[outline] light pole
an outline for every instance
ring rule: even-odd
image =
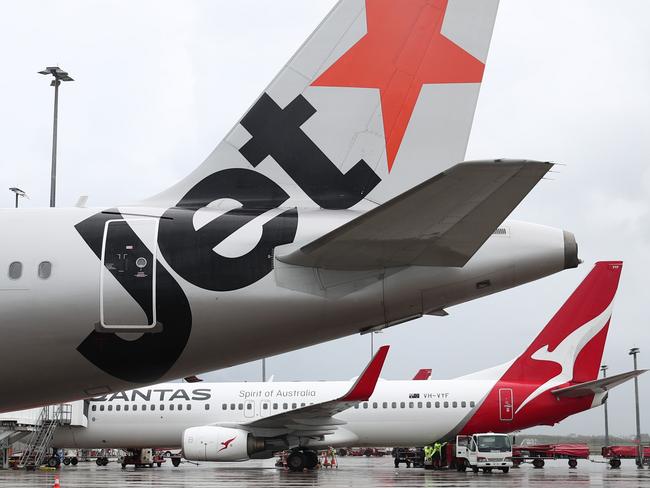
[[[607,401],[606,399],[604,403],[605,425],[605,446],[609,446],[609,439],[608,416],[608,408]],[[606,373],[608,366],[606,365],[602,365],[600,369],[601,370],[603,374],[603,378],[607,378]]]
[[[18,208],[19,197],[28,198],[29,198],[26,193],[22,190],[16,187],[12,187],[8,189],[14,193],[15,193],[15,208]]]
[[[266,358],[262,358],[262,382],[266,382]]]
[[[643,449],[641,445],[640,413],[639,404],[638,382],[638,378],[636,375],[634,379],[635,391],[636,419],[636,426],[637,448],[637,466],[639,469],[643,469]],[[639,354],[640,350],[639,348],[631,348],[628,354],[633,356],[634,370],[637,371],[637,354]]]
[[[75,81],[69,76],[68,72],[64,71],[58,67],[48,67],[38,73],[45,75],[52,75],[54,78],[49,86],[54,86],[54,107],[53,130],[52,158],[51,175],[50,207],[55,207],[56,179],[57,137],[58,115],[58,93],[59,87],[62,81]]]

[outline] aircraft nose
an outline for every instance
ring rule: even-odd
[[[564,239],[564,269],[569,269],[576,268],[583,262],[578,256],[578,245],[576,241],[575,237],[573,233],[567,231],[563,231]]]

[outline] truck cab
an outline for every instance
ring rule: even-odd
[[[505,434],[485,433],[480,434],[466,435],[457,436],[456,441],[456,450],[455,454],[459,470],[463,470],[469,467],[476,473],[480,469],[486,472],[490,472],[494,469],[499,469],[506,474],[513,465],[512,458],[512,445],[509,436]]]

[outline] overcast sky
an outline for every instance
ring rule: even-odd
[[[384,374],[387,379],[410,378],[418,368],[433,367],[435,378],[449,378],[499,364],[520,354],[587,273],[597,259],[624,259],[625,265],[604,358],[612,374],[631,369],[630,347],[641,347],[640,366],[650,366],[650,256],[650,28],[650,2],[643,0],[502,0],[466,159],[517,157],[564,162],[551,181],[543,181],[514,213],[515,218],[568,229],[577,235],[584,266],[500,294],[449,309],[449,318],[423,318],[376,336],[376,342],[393,345]],[[163,190],[198,166],[331,8],[335,0],[246,0],[174,1],[26,0],[0,3],[0,39],[3,73],[0,77],[0,206],[13,206],[13,195],[3,188],[19,186],[31,196],[20,204],[34,208],[48,204],[52,98],[49,80],[35,73],[47,65],[61,65],[77,80],[61,88],[58,204],[72,206],[80,195],[89,195],[90,206],[107,206],[137,200]],[[360,373],[369,357],[369,338],[357,336],[268,359],[267,367],[277,380],[347,379]],[[610,395],[610,426],[612,433],[634,433],[633,388],[630,382]],[[536,428],[534,432],[601,433],[602,408],[572,417],[553,430]],[[259,362],[204,375],[210,380],[258,380],[260,373]],[[650,406],[650,376],[641,378],[642,406]],[[642,413],[643,431],[650,431],[650,415]]]

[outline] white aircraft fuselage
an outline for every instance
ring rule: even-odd
[[[111,240],[110,220],[119,221],[119,217],[90,208],[0,211],[0,226],[13,230],[3,244],[0,265],[7,269],[13,261],[23,265],[20,277],[12,279],[6,271],[0,274],[0,354],[16,373],[3,378],[0,412],[104,394],[221,368],[370,329],[402,322],[561,271],[573,246],[561,230],[517,221],[505,222],[502,232],[492,236],[463,268],[413,266],[400,268],[341,271],[294,267],[273,259],[271,271],[245,290],[216,292],[199,288],[183,278],[156,245],[156,226],[163,209],[150,208],[118,209],[137,235],[117,236],[125,250],[138,238],[149,246],[128,250],[131,276],[140,269],[132,265],[138,257],[146,256],[148,263],[133,292],[108,271]],[[352,211],[307,210],[301,217],[300,236],[306,242],[360,214]],[[239,232],[230,237],[230,245],[242,254],[256,246],[260,236]],[[82,223],[99,216],[105,220],[93,229],[82,228]],[[39,264],[45,262],[52,263],[49,277],[39,277]],[[158,266],[154,278],[151,267],[152,255],[147,249],[156,249]],[[147,299],[151,308],[147,317]]]

